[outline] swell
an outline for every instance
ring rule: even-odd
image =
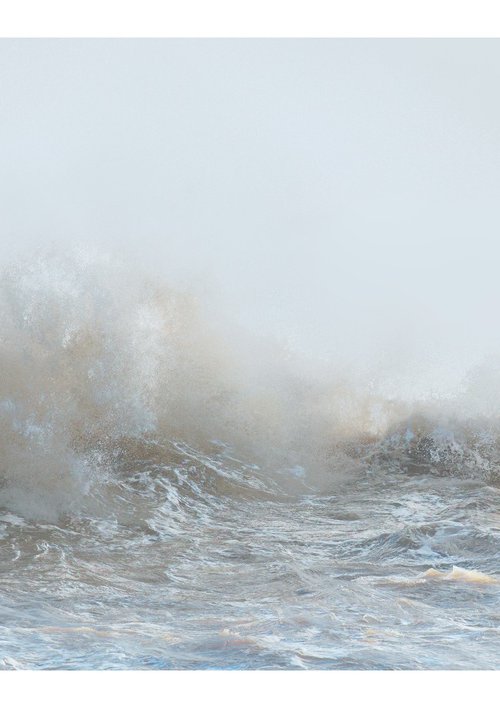
[[[204,315],[205,309],[197,299],[153,281],[108,256],[53,252],[5,267],[0,280],[0,505],[34,518],[53,518],[63,513],[78,512],[91,490],[117,475],[132,474],[143,464],[151,465],[151,449],[165,469],[174,463],[189,468],[190,454],[203,469],[211,469],[219,480],[219,493],[284,494],[328,490],[338,479],[370,469],[392,469],[429,474],[481,475],[495,481],[500,457],[500,429],[487,373],[475,374],[461,391],[445,400],[412,401],[390,400],[360,379],[305,373],[291,350],[226,328]]]

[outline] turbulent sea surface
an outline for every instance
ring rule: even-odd
[[[239,344],[204,323],[192,299],[137,278],[105,259],[52,255],[10,268],[2,275],[0,303],[0,665],[6,669],[498,669],[500,652],[500,421],[496,413],[497,390],[483,370],[449,399],[404,403],[354,384],[296,373],[290,354],[268,345]]]

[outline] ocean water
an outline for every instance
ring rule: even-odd
[[[249,341],[234,341],[205,321],[194,298],[139,277],[105,257],[51,255],[16,264],[3,272],[0,289],[0,667],[12,669],[497,669],[500,655],[500,424],[496,411],[495,371],[482,371],[449,397],[399,400],[350,381],[301,373],[289,352]]]

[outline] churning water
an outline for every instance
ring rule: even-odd
[[[0,301],[0,663],[4,668],[115,669],[307,669],[499,669],[500,643],[500,421],[495,412],[495,374],[483,372],[448,399],[414,402],[386,400],[353,384],[298,373],[288,352],[235,341],[204,322],[193,299],[136,277],[105,259],[54,255],[11,267],[2,275]]]

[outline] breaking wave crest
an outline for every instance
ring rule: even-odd
[[[500,426],[496,409],[500,378],[494,366],[477,370],[466,379],[461,390],[446,398],[411,401],[388,399],[372,381],[306,372],[290,348],[229,330],[205,315],[205,308],[194,296],[168,288],[105,256],[51,253],[12,265],[2,272],[0,284],[0,505],[34,518],[51,518],[83,508],[92,490],[107,483],[115,475],[134,472],[138,460],[150,459],[153,448],[159,465],[193,460],[206,466],[217,457],[216,472],[226,465],[244,470],[240,487],[258,492],[316,490],[330,489],[337,479],[361,469],[395,469],[422,474],[481,475],[495,481],[500,460]]]

